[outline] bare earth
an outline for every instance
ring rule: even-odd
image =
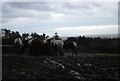
[[[94,55],[87,54],[83,54],[76,56],[58,56],[54,57],[46,56],[37,56],[19,55],[7,55],[7,54],[2,56],[2,78],[3,80],[8,79],[45,79],[55,79],[59,80],[66,79],[73,79],[85,81],[100,81],[98,80],[105,81],[119,81],[118,76],[118,71],[120,67],[120,66],[118,63],[119,56],[117,55],[102,55],[92,54]]]

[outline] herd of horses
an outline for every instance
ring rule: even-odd
[[[29,55],[34,55],[34,56],[38,55],[42,55],[45,56],[43,55],[58,56],[64,56],[64,52],[63,51],[64,49],[68,49],[72,51],[72,54],[70,55],[76,55],[77,51],[77,43],[75,41],[71,41],[65,40],[64,41],[60,39],[58,40],[57,40],[53,38],[49,38],[49,39],[46,37],[40,37],[32,38],[28,40],[25,42],[24,42],[22,38],[19,37],[14,40],[15,48],[18,55],[19,53],[19,55],[24,53],[25,48],[27,47],[29,51]]]

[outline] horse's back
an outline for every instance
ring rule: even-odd
[[[33,40],[34,39],[30,39],[28,42],[28,45],[31,45]]]
[[[15,42],[15,44],[19,45],[23,45],[22,39],[20,38],[16,38],[14,42]]]
[[[77,43],[73,41],[64,41],[64,48],[67,49],[71,49],[77,47]]]
[[[55,44],[60,47],[62,48],[64,44],[65,43],[61,40],[55,40]]]

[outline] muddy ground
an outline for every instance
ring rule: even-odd
[[[74,79],[84,81],[120,81],[119,79],[119,75],[118,70],[120,70],[119,57],[118,55],[104,55],[92,54],[94,55],[88,54],[83,54],[75,56],[58,56],[54,57],[46,56],[37,56],[19,55],[12,55],[4,54],[2,57],[2,78],[3,80],[8,79],[19,79],[23,80],[26,79],[56,79],[61,81],[63,79]]]

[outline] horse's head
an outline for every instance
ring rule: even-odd
[[[37,38],[40,44],[46,44],[47,42],[47,38],[45,37],[39,37],[41,38]]]
[[[77,44],[77,43],[73,41],[73,44],[76,48]]]

